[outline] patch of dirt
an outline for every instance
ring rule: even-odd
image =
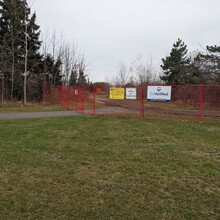
[[[151,106],[150,104],[144,104],[144,111],[149,114],[159,114],[178,115],[196,116],[199,114],[199,110],[178,109],[170,109],[168,108]],[[119,107],[124,109],[127,110],[138,112],[140,111],[140,102],[137,100],[133,101],[127,100],[117,100],[105,99],[103,98],[98,100],[101,102],[106,105],[110,107]],[[203,116],[220,117],[220,111],[213,111],[205,110],[201,113],[203,113]]]

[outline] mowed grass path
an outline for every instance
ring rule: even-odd
[[[6,120],[0,121],[0,219],[220,219],[220,125],[189,123],[181,123],[166,121],[153,121],[134,119],[126,119],[107,117],[66,117],[60,118],[25,120]]]

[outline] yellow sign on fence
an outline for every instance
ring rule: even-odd
[[[110,88],[110,93],[108,94],[110,94],[109,98],[112,99],[124,99],[124,88]]]

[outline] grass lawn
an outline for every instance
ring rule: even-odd
[[[180,123],[168,121],[160,121],[104,117],[85,117],[81,116],[45,119],[20,120],[0,120],[0,219],[123,219],[220,219],[220,125],[214,124]]]

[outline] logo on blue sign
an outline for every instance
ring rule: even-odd
[[[156,89],[159,93],[162,89],[161,87],[157,87]]]

